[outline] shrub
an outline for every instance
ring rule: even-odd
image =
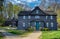
[[[30,32],[34,31],[34,28],[33,27],[29,27],[26,29],[25,30]]]
[[[3,39],[4,35],[3,36],[2,32],[0,32],[0,39]]]
[[[49,29],[47,28],[42,28],[41,31],[49,31]]]

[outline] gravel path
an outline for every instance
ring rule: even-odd
[[[42,32],[40,31],[36,31],[30,34],[26,37],[14,36],[7,36],[3,39],[38,39],[39,37],[40,35],[41,37]]]

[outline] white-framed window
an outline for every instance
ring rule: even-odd
[[[49,23],[47,22],[46,24],[48,28],[49,24]]]
[[[48,17],[49,16],[46,16],[46,20]]]
[[[39,12],[39,10],[36,10],[37,15]]]
[[[23,16],[23,19],[25,19],[25,16]]]
[[[30,17],[32,16],[28,16],[28,19],[32,18]]]
[[[51,22],[51,27],[53,27],[53,22]]]
[[[25,27],[25,23],[23,23],[23,27]]]
[[[41,24],[41,22],[38,23]]]
[[[51,17],[52,20],[53,18],[53,16],[49,16]]]
[[[33,23],[36,25],[36,22]]]
[[[35,16],[36,19],[41,17],[39,16]]]
[[[30,21],[28,24],[30,25]]]

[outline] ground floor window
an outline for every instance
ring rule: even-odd
[[[51,22],[51,27],[53,27],[53,22]]]
[[[48,28],[49,24],[49,23],[47,22],[46,24]]]
[[[23,27],[25,27],[25,23],[23,23]]]

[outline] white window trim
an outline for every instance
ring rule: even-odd
[[[51,27],[53,27],[53,22],[51,22]]]
[[[23,19],[25,19],[25,16],[23,16]]]
[[[25,23],[23,23],[23,27],[25,27]]]
[[[51,16],[51,19],[53,19],[53,16]]]
[[[49,23],[47,22],[46,24],[48,28],[49,24]]]

